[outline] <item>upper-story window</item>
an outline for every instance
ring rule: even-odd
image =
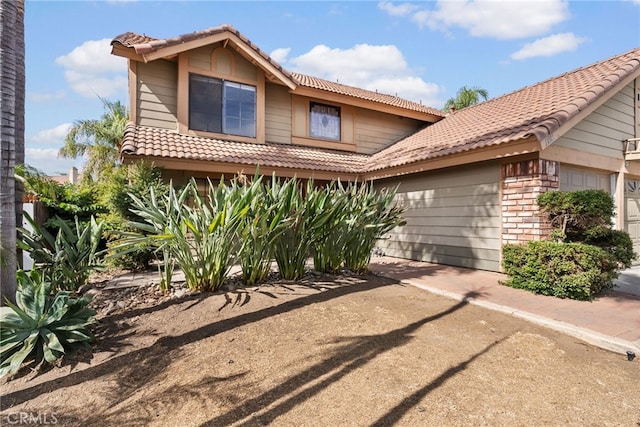
[[[311,137],[326,139],[337,140],[341,140],[341,127],[340,108],[333,106],[311,102],[310,105],[309,133]]]
[[[193,130],[250,137],[256,137],[256,87],[248,85],[211,77],[190,73],[189,78],[189,128]]]

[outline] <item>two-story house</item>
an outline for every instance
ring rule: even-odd
[[[448,115],[436,109],[392,96],[286,71],[233,27],[225,26],[160,40],[130,32],[112,39],[112,53],[129,59],[130,124],[126,128],[121,154],[125,163],[144,159],[164,168],[166,178],[178,182],[188,179],[253,174],[258,166],[262,174],[328,180],[372,180],[377,186],[399,186],[398,198],[407,208],[407,225],[393,231],[382,244],[389,255],[454,265],[499,271],[502,244],[542,238],[547,232],[534,200],[542,191],[600,188],[613,194],[617,207],[616,227],[629,231],[640,253],[640,85],[640,49],[636,49]]]

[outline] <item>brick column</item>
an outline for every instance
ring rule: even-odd
[[[540,159],[535,159],[502,165],[501,171],[502,183],[502,244],[520,243],[546,238],[551,230],[550,224],[542,219],[536,200],[539,195],[550,190],[557,190],[559,186],[559,166],[557,162]]]

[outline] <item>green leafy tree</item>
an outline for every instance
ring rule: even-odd
[[[42,172],[30,166],[19,164],[16,168],[16,174],[24,183],[25,192],[28,197],[36,199],[46,206],[48,214],[46,218],[57,216],[69,222],[74,222],[76,215],[82,223],[90,221],[91,217],[106,211],[100,202],[100,188],[96,183],[86,182],[78,185],[69,183],[61,184],[55,181]],[[46,228],[51,228],[49,224],[45,222]]]
[[[119,101],[111,101],[101,98],[105,111],[99,120],[91,119],[76,121],[67,134],[64,145],[59,151],[59,155],[64,158],[77,158],[86,155],[86,162],[83,168],[83,179],[91,179],[99,181],[106,180],[118,164],[119,154],[126,125],[128,121],[128,112],[125,106]]]
[[[451,111],[453,106],[454,110],[459,110],[469,106],[477,104],[484,100],[488,100],[488,90],[476,87],[470,87],[464,86],[459,89],[455,96],[446,101],[444,108],[445,111]]]

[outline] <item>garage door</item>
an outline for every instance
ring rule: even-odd
[[[634,245],[634,251],[640,254],[640,179],[627,179],[625,182],[625,229],[630,235]],[[636,260],[634,264],[640,264],[640,260]]]
[[[399,184],[397,200],[408,209],[405,215],[407,224],[392,231],[386,240],[379,242],[386,255],[410,259],[488,270],[499,271],[500,267],[499,259],[501,238],[500,217],[500,172],[498,164],[485,166],[464,169],[457,168],[448,172],[432,173],[380,183],[387,187],[393,187]]]
[[[608,173],[601,173],[583,169],[568,167],[561,164],[560,171],[560,191],[573,191],[589,189],[601,189],[610,194],[610,178]]]

